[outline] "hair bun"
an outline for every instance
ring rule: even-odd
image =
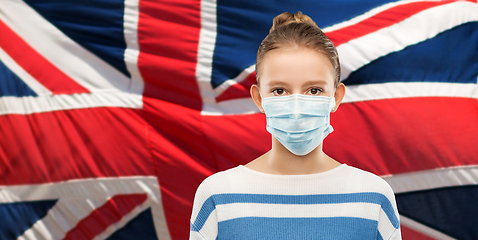
[[[280,14],[273,19],[273,25],[270,30],[269,33],[280,27],[287,25],[291,23],[307,23],[318,28],[318,25],[308,16],[299,11],[294,14],[287,12]]]

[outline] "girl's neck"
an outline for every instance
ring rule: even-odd
[[[299,156],[295,155],[285,148],[277,139],[273,138],[272,143],[272,148],[271,150],[252,162],[246,165],[248,168],[262,172],[281,175],[295,175],[312,174],[327,171],[339,166],[340,164],[322,151],[322,144],[308,154],[303,156]]]

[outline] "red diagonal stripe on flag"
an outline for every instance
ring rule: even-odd
[[[250,96],[249,92],[252,85],[256,83],[256,79],[255,72],[254,72],[249,75],[242,81],[238,83],[231,86],[218,96],[216,97],[216,101],[218,102],[239,98],[249,98]]]
[[[417,231],[402,225],[401,226],[401,231],[403,239],[412,239],[429,240],[435,240],[435,239]]]
[[[351,40],[364,36],[368,34],[390,26],[406,19],[424,10],[441,5],[452,3],[457,1],[442,1],[434,2],[427,1],[423,2],[414,2],[396,6],[378,13],[373,16],[355,24],[333,31],[325,33],[330,40],[334,43],[336,47]]]
[[[88,93],[89,91],[68,76],[46,59],[34,49],[19,36],[2,21],[0,19],[0,47],[19,65],[34,78],[53,93],[58,94]]]
[[[120,195],[116,195],[110,199],[100,207],[96,209],[83,219],[71,230],[65,236],[64,240],[80,240],[92,239],[103,232],[111,225],[119,221],[136,207],[143,203],[147,198],[147,194],[122,194]]]

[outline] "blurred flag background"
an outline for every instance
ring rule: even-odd
[[[472,1],[403,0],[331,1],[156,0],[1,0],[0,5],[0,239],[188,239],[189,219],[195,190],[202,180],[213,173],[249,162],[270,149],[271,138],[265,129],[265,116],[259,113],[249,96],[249,86],[255,82],[254,69],[256,50],[272,24],[273,17],[280,13],[301,11],[314,19],[338,48],[342,69],[342,81],[348,87],[344,103],[331,118],[335,131],[324,141],[324,151],[337,160],[382,176],[394,189],[401,218],[403,239],[478,239],[478,205],[478,2]]]

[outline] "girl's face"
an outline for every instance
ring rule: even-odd
[[[334,69],[327,57],[315,50],[304,48],[296,48],[290,47],[288,48],[282,48],[270,51],[264,57],[261,67],[260,88],[254,85],[251,89],[251,94],[258,108],[262,111],[261,103],[263,98],[275,96],[285,96],[293,94],[297,94],[336,97],[336,107],[333,111],[337,108],[341,101],[345,92],[345,87],[340,83],[336,91],[335,84],[335,74]]]

